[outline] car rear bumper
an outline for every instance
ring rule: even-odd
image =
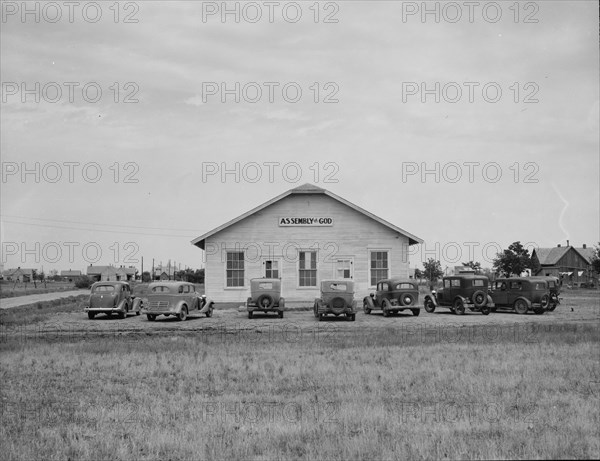
[[[110,308],[91,308],[88,306],[84,307],[84,312],[89,313],[126,313],[126,309],[118,307]]]

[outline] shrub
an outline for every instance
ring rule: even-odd
[[[90,288],[91,286],[94,282],[93,280],[86,276],[81,278],[75,282],[75,287],[78,288],[83,289]]]

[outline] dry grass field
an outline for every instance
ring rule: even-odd
[[[33,282],[23,283],[18,283],[6,281],[0,281],[0,298],[7,298],[25,296],[35,294],[49,293],[56,292],[73,290],[75,286],[73,282],[56,282],[52,281],[44,283],[45,282],[36,282],[35,286]]]
[[[598,291],[563,292],[564,299],[556,311],[539,316],[498,313],[485,317],[474,313],[459,318],[445,312],[391,317],[358,315],[355,323],[338,320],[318,323],[309,311],[289,311],[284,319],[263,316],[250,321],[235,309],[216,310],[212,319],[198,318],[182,323],[170,318],[149,323],[144,317],[87,320],[79,301],[59,307],[31,307],[17,313],[0,313],[1,382],[0,445],[1,459],[249,459],[309,459],[328,460],[381,459],[600,458],[600,373],[598,325],[600,310]]]

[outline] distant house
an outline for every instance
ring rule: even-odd
[[[20,268],[19,266],[18,268],[5,270],[3,273],[3,278],[8,281],[13,281],[22,283],[25,282],[29,282],[33,280],[33,273],[34,269]]]
[[[565,283],[578,286],[582,283],[595,283],[595,277],[591,262],[594,252],[594,248],[588,248],[585,244],[580,248],[569,246],[567,240],[567,246],[558,245],[552,248],[537,248],[532,251],[532,258],[535,263],[539,264],[539,270],[533,275],[554,276],[559,278]]]
[[[65,270],[61,271],[60,276],[61,277],[66,281],[71,282],[77,281],[79,279],[83,276],[82,272],[79,270]]]
[[[475,270],[470,267],[462,266],[455,266],[453,269],[453,275],[464,274],[475,274]]]
[[[128,281],[135,280],[136,273],[138,272],[136,268],[132,267],[123,267],[125,266],[116,267],[111,265],[107,266],[95,266],[91,265],[87,267],[87,276],[96,281]]]
[[[170,280],[170,277],[168,273],[163,271],[158,278],[161,280]]]

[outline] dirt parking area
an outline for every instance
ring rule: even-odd
[[[600,317],[600,294],[595,292],[585,293],[564,294],[562,302],[555,311],[537,315],[533,314],[521,315],[508,311],[498,311],[487,316],[474,312],[468,312],[460,317],[443,308],[428,314],[423,308],[419,316],[414,316],[408,311],[386,318],[380,313],[366,314],[360,310],[353,323],[344,317],[327,317],[323,322],[316,319],[309,307],[286,310],[284,319],[279,319],[276,315],[256,314],[253,319],[248,319],[245,309],[217,306],[211,318],[201,317],[191,317],[182,322],[172,316],[168,317],[160,316],[154,321],[148,321],[145,315],[135,315],[122,319],[100,315],[91,321],[83,311],[57,313],[47,320],[28,325],[6,326],[2,328],[2,339],[34,337],[61,340],[69,339],[82,340],[115,335],[120,337],[127,336],[132,339],[153,336],[195,336],[199,339],[229,341],[282,341],[286,342],[319,341],[336,336],[343,336],[362,344],[379,331],[394,331],[408,342],[453,342],[471,339],[475,341],[498,341],[510,338],[520,341],[534,341],[537,336],[548,330],[584,324],[599,325]]]

